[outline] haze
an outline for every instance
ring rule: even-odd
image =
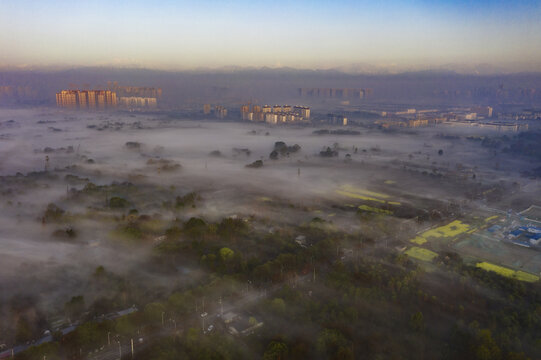
[[[0,0],[0,360],[253,360],[386,360],[541,360],[541,14],[540,1],[321,1],[172,1],[62,1]]]
[[[0,1],[0,66],[26,68],[46,67],[105,66],[144,67],[154,69],[182,70],[206,67],[215,68],[227,66],[288,67],[312,69],[345,68],[352,70],[395,71],[447,68],[472,70],[472,65],[489,64],[503,71],[541,71],[541,7],[539,1],[399,1],[379,2],[342,0],[336,1],[218,1],[195,2],[187,1],[103,1],[81,2],[59,0],[47,1]]]

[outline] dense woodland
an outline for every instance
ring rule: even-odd
[[[63,306],[66,316],[82,319],[82,325],[67,335],[54,333],[54,342],[31,348],[15,357],[19,359],[48,359],[79,358],[107,343],[108,332],[122,338],[145,336],[148,340],[136,355],[136,359],[226,359],[249,358],[278,359],[382,359],[391,358],[414,359],[533,359],[541,357],[541,289],[537,283],[527,284],[465,265],[456,253],[441,254],[432,264],[420,265],[394,249],[382,246],[375,240],[361,233],[353,235],[336,230],[331,224],[317,218],[296,227],[285,226],[272,232],[262,231],[264,222],[256,219],[225,218],[215,224],[198,217],[170,224],[165,232],[167,238],[155,247],[147,265],[160,273],[174,272],[176,265],[189,262],[198,264],[205,269],[204,279],[198,283],[173,289],[147,289],[135,280],[121,277],[100,266],[89,276],[87,286],[100,296],[89,303],[77,293]],[[223,331],[202,334],[195,307],[207,298],[208,309],[217,308],[216,298],[232,304],[247,293],[266,290],[269,294],[242,307],[242,311],[248,312],[265,324],[261,329],[245,337],[234,337]],[[14,297],[10,305],[18,341],[27,341],[35,336],[45,320],[33,306],[32,300]],[[142,242],[152,217],[127,209],[118,228],[123,241]],[[99,316],[125,307],[135,303],[140,311],[112,320],[102,320]],[[187,194],[163,206],[186,207],[198,202],[196,194]],[[68,214],[52,204],[44,215],[50,222]],[[162,313],[175,320],[181,330],[173,333],[169,322],[163,326]],[[307,247],[291,240],[300,234],[306,237]],[[110,198],[110,206],[124,208],[123,201]],[[355,250],[345,256],[345,248]]]

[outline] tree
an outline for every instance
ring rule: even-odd
[[[193,309],[193,305],[195,300],[191,292],[187,291],[188,292],[176,292],[171,295],[168,300],[168,308],[178,315],[182,315],[188,313]]]
[[[275,341],[271,341],[267,347],[267,348],[263,356],[263,360],[281,360],[285,359],[288,353],[288,348],[286,344],[282,342]]]
[[[144,314],[147,321],[151,323],[156,324],[161,323],[162,315],[165,310],[165,309],[164,305],[158,302],[154,302],[146,305],[144,310]]]
[[[33,331],[31,326],[27,320],[23,317],[21,317],[17,322],[16,326],[15,339],[18,342],[25,342],[31,340],[33,335]]]
[[[271,303],[271,307],[272,311],[279,314],[283,314],[285,313],[286,305],[283,299],[279,298],[274,298]]]
[[[413,314],[410,319],[410,326],[413,330],[418,331],[422,331],[424,328],[424,320],[422,312],[421,313],[420,311]]]
[[[184,229],[185,234],[193,238],[199,237],[204,235],[207,231],[208,224],[207,226],[207,224],[203,219],[195,217],[191,217],[183,226],[183,231]]]
[[[224,218],[218,225],[217,231],[218,235],[219,235],[226,239],[232,239],[238,236],[241,236],[247,233],[248,227],[244,220],[240,219],[232,218]]]
[[[66,314],[67,317],[73,320],[74,320],[81,316],[81,315],[85,309],[85,304],[84,297],[81,295],[77,296],[72,297],[70,301],[66,302],[64,307]]]
[[[119,209],[124,208],[128,204],[127,200],[124,199],[120,197],[114,196],[115,197],[111,197],[109,201],[109,206],[114,209]]]
[[[492,337],[491,331],[487,329],[483,329],[478,331],[476,338],[476,343],[473,350],[477,359],[482,360],[494,360],[501,359],[501,351],[494,339]]]
[[[338,359],[352,359],[354,358],[350,342],[339,331],[332,329],[324,329],[320,334],[316,342],[316,348],[318,352],[325,358]]]
[[[234,255],[234,251],[229,248],[225,247],[219,250],[219,255],[220,257],[223,262],[227,262],[228,260],[232,259]]]
[[[43,217],[45,221],[58,221],[64,213],[65,211],[56,205],[57,204],[50,203],[47,207]]]

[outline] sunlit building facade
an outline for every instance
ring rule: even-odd
[[[65,108],[92,109],[100,109],[113,108],[117,106],[117,98],[116,93],[108,90],[63,90],[56,94],[56,102],[57,106]]]

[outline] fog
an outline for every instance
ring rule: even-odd
[[[373,93],[360,101],[351,102],[363,104],[420,104],[433,105],[453,104],[462,106],[480,104],[496,104],[500,107],[518,105],[539,106],[541,102],[539,87],[541,81],[539,74],[487,74],[483,75],[459,74],[452,71],[425,71],[395,74],[352,74],[335,70],[299,70],[290,68],[262,69],[245,68],[199,71],[172,72],[143,69],[122,69],[90,67],[56,71],[0,71],[0,86],[13,87],[13,94],[0,94],[0,103],[11,105],[54,105],[55,93],[61,89],[74,88],[106,88],[109,81],[118,81],[120,85],[133,86],[151,86],[163,88],[163,96],[160,100],[161,106],[168,108],[205,103],[219,103],[238,104],[250,101],[276,103],[301,102],[329,110],[329,104],[334,104],[334,99],[299,97],[298,89],[304,87],[373,89]]]
[[[482,148],[477,142],[466,140],[464,136],[490,134],[487,130],[471,130],[442,126],[394,133],[361,127],[359,135],[315,135],[315,126],[269,126],[262,124],[175,119],[164,115],[119,113],[90,113],[40,109],[34,110],[8,110],[0,112],[0,194],[0,300],[5,305],[19,296],[32,296],[44,313],[55,314],[72,296],[83,294],[89,304],[107,291],[95,291],[91,276],[102,266],[110,273],[130,279],[136,287],[147,288],[151,292],[166,294],[173,288],[196,282],[208,272],[191,260],[176,266],[176,270],[164,272],[153,264],[154,249],[169,226],[185,222],[192,217],[201,217],[211,223],[228,217],[250,219],[260,231],[274,233],[277,226],[296,226],[320,218],[334,228],[349,234],[364,234],[387,246],[390,239],[413,237],[424,226],[415,220],[434,209],[444,212],[451,204],[474,207],[467,191],[492,184],[519,184],[539,195],[539,187],[531,179],[520,177],[520,172],[530,166],[527,161],[500,154],[496,157],[491,149]],[[375,201],[402,214],[383,225],[377,219],[362,223],[354,210],[357,199],[346,196],[352,189],[364,189],[364,196],[376,196]],[[150,216],[148,233],[138,242],[123,241],[118,232],[130,209],[137,209],[136,214]],[[191,193],[197,194],[198,201],[178,212],[164,204]],[[275,161],[269,157],[277,142],[300,146],[300,150],[284,152]],[[61,223],[51,220],[47,216],[48,204],[54,204],[64,211]],[[122,210],[108,209],[108,201],[115,196],[126,199],[128,205]],[[459,167],[477,175],[477,180],[469,180],[456,172]],[[106,189],[93,195],[86,190],[91,183]],[[337,156],[320,156],[328,147],[337,152]],[[446,174],[445,177],[427,176],[427,172]],[[246,167],[261,159],[261,167]]]

